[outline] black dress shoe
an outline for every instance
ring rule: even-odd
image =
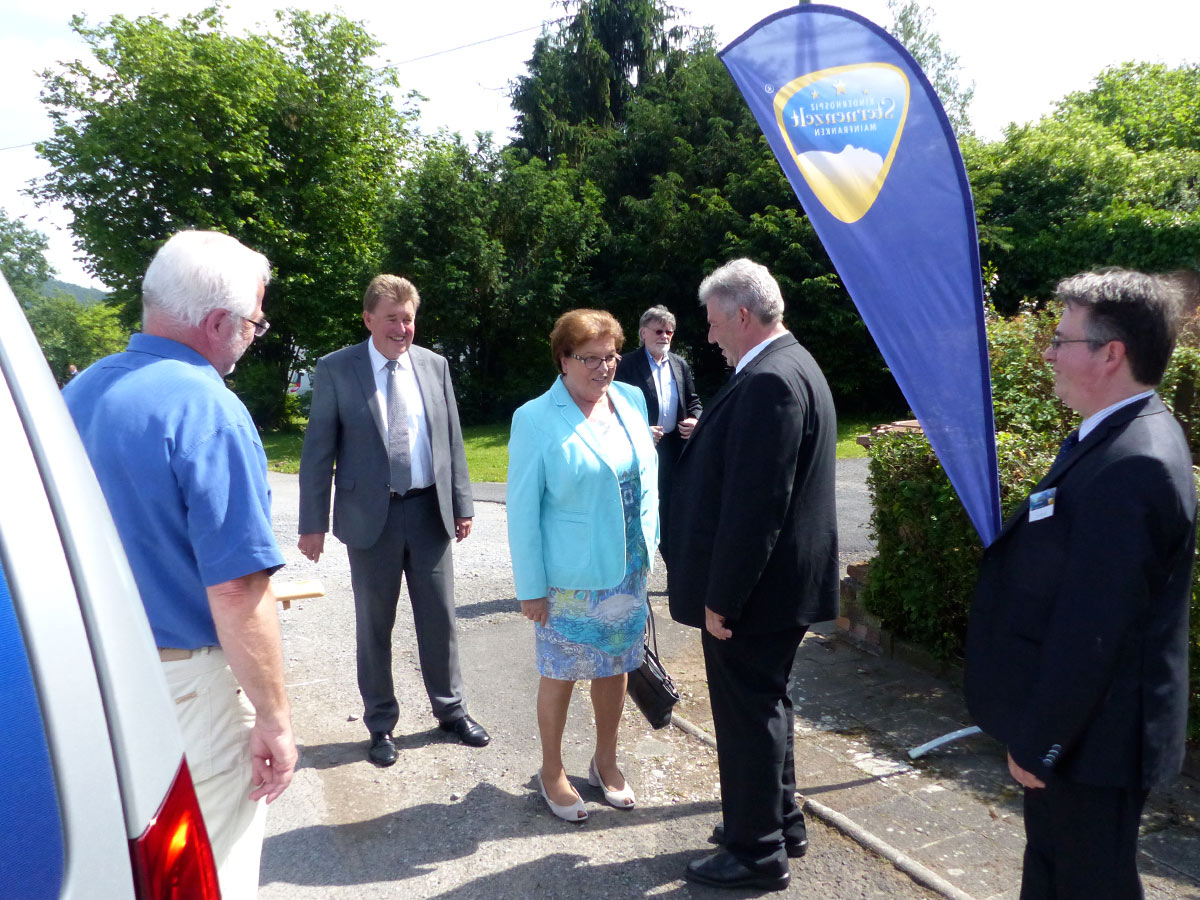
[[[475,747],[482,747],[490,743],[490,736],[484,728],[468,716],[465,715],[457,719],[449,721],[439,721],[439,726],[442,730],[454,733],[463,744]]]
[[[368,754],[369,760],[376,765],[382,767],[388,767],[394,764],[398,757],[398,753],[390,733],[380,732],[371,732],[371,744]]]
[[[709,855],[692,861],[687,864],[685,876],[688,880],[716,887],[733,888],[753,888],[770,891],[780,891],[786,889],[790,881],[790,873],[786,871],[776,875],[754,871],[746,866],[725,850],[719,850]]]
[[[801,858],[805,856],[808,846],[807,840],[796,841],[792,841],[785,837],[785,850],[788,858]],[[719,845],[724,845],[725,841],[725,833],[723,823],[719,823],[715,826],[708,842]]]

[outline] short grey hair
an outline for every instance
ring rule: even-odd
[[[699,288],[699,299],[702,306],[714,299],[726,315],[730,315],[739,307],[744,307],[764,325],[773,325],[782,321],[784,305],[778,284],[767,268],[746,258],[740,258],[722,265],[703,280]]]
[[[649,308],[642,315],[639,322],[639,330],[646,327],[653,322],[661,321],[668,328],[674,331],[676,327],[676,318],[665,306],[657,305]]]
[[[1054,296],[1068,306],[1089,310],[1087,337],[1099,344],[1114,340],[1123,343],[1133,379],[1144,385],[1157,385],[1162,379],[1176,343],[1180,327],[1180,318],[1185,308],[1195,309],[1196,279],[1184,273],[1156,275],[1115,267],[1107,267],[1096,271],[1074,275],[1059,282]]]
[[[264,255],[248,248],[231,236],[212,231],[183,231],[174,235],[159,249],[147,269],[142,282],[143,321],[148,311],[154,310],[186,325],[197,326],[212,310],[225,309],[245,319],[255,312],[260,284],[265,287],[270,282],[270,264]]]

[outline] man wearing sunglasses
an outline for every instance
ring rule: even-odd
[[[642,344],[641,350],[626,354],[618,364],[614,379],[638,387],[645,396],[651,433],[655,440],[659,460],[660,536],[660,551],[667,564],[670,485],[674,466],[702,411],[702,404],[696,392],[690,367],[686,361],[670,350],[676,323],[674,315],[664,306],[653,306],[644,312],[639,323],[639,333]]]
[[[1185,293],[1195,294],[1183,281],[1112,269],[1067,278],[1056,289],[1065,311],[1043,357],[1053,366],[1056,396],[1083,418],[1044,478],[1011,517],[984,555],[970,615],[964,683],[969,707],[978,725],[1007,746],[1009,773],[1024,789],[1025,848],[1021,900],[1041,898],[1141,898],[1136,861],[1139,821],[1148,790],[1178,774],[1183,761],[1188,689],[1188,623],[1197,510],[1191,455],[1183,432],[1156,392],[1175,343]]]

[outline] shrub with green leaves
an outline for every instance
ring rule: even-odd
[[[929,650],[938,659],[954,663],[962,660],[969,603],[983,547],[944,471],[923,434],[890,433],[871,439],[868,485],[874,496],[872,527],[877,549],[864,599],[866,608],[880,617],[886,629]],[[988,325],[1002,510],[1006,518],[1048,470],[1062,438],[1077,424],[1078,417],[1054,397],[1052,372],[1041,356],[1058,319],[1056,312],[1026,308],[1010,318],[989,317]],[[1200,445],[1200,341],[1194,326],[1185,330],[1159,390],[1184,426],[1193,454]],[[1200,579],[1194,579],[1190,636],[1191,712],[1189,735],[1200,739]]]

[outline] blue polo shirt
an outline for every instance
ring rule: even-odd
[[[256,572],[277,570],[284,562],[271,526],[265,452],[248,411],[209,362],[191,348],[170,339],[134,333],[125,351],[99,360],[71,380],[62,392],[81,436],[120,535],[157,644],[161,647],[193,648],[218,644],[205,588]]]

